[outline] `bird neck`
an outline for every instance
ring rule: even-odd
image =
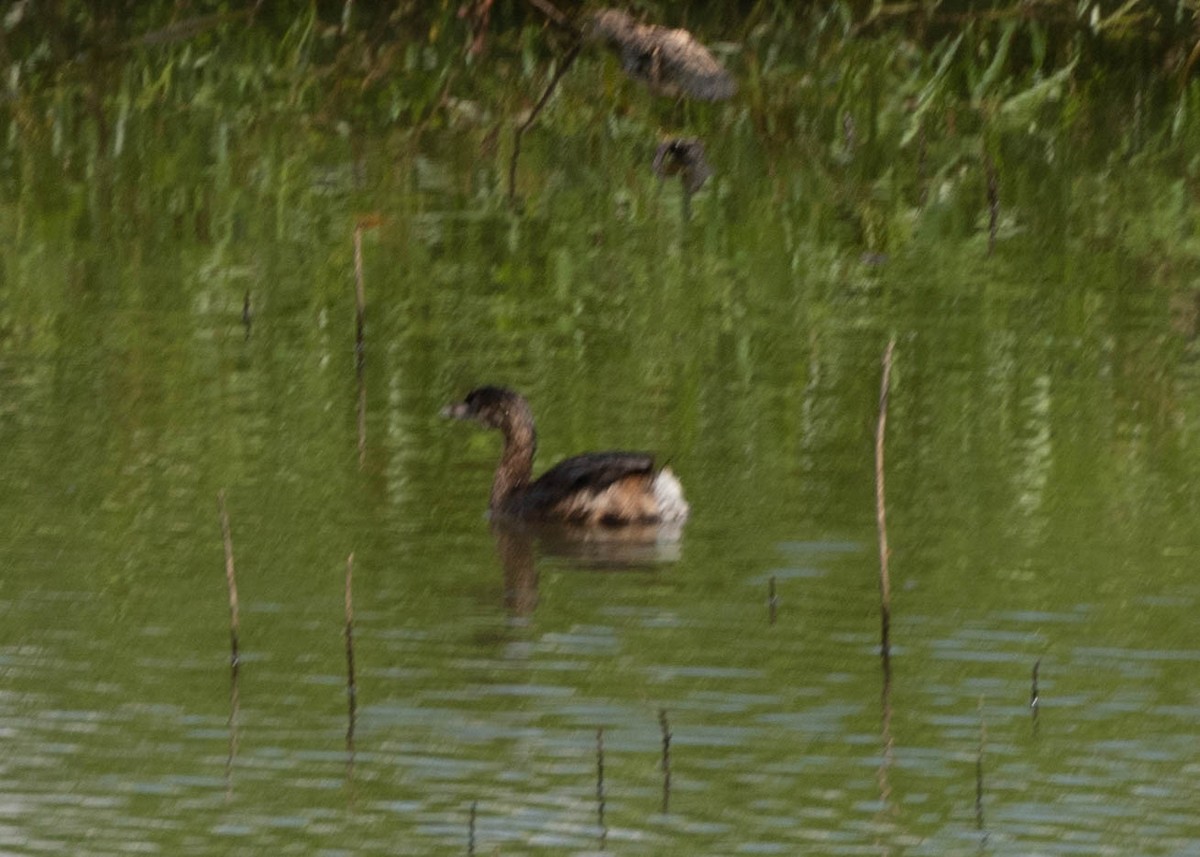
[[[532,473],[532,464],[537,442],[535,429],[531,419],[515,418],[503,427],[504,441],[504,448],[493,482],[490,504],[491,508],[498,509],[511,497],[529,484]]]

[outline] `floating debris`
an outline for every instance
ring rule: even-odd
[[[689,195],[696,193],[714,173],[705,158],[705,148],[701,140],[694,138],[671,138],[658,145],[652,164],[653,172],[661,179],[679,175],[682,180],[685,192]]]
[[[626,12],[615,9],[602,9],[591,14],[584,23],[583,33],[586,40],[605,44],[616,53],[626,74],[644,84],[654,93],[670,97],[685,96],[702,100],[715,101],[727,99],[735,94],[737,87],[732,76],[707,48],[686,30],[638,23]]]

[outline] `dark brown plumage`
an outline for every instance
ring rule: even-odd
[[[447,406],[442,412],[445,417],[476,421],[485,427],[499,430],[504,436],[503,452],[494,477],[489,506],[492,514],[528,520],[553,521],[577,525],[611,527],[684,521],[689,511],[679,482],[669,469],[656,470],[652,454],[620,451],[583,454],[560,462],[537,479],[532,481],[532,463],[536,448],[536,431],[530,406],[522,396],[505,388],[486,386],[471,391],[462,402]]]
[[[652,164],[653,171],[661,179],[680,175],[685,193],[689,195],[696,193],[712,175],[712,170],[705,157],[705,148],[703,142],[696,138],[680,138],[676,137],[663,141],[657,148]]]

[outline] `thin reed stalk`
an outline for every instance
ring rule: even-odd
[[[890,657],[890,628],[891,608],[890,599],[891,589],[889,564],[890,552],[887,535],[885,491],[885,462],[884,458],[886,427],[890,389],[890,378],[896,341],[894,336],[889,342],[883,355],[878,418],[875,439],[875,467],[876,517],[879,543],[881,618],[881,651],[886,662]]]
[[[345,619],[344,634],[347,670],[348,723],[346,737],[347,751],[352,754],[354,750],[354,737],[356,721],[357,692],[353,635],[354,618],[352,596],[352,584],[354,560],[354,553],[350,552],[347,560],[345,578]]]
[[[360,468],[364,467],[366,454],[366,420],[367,402],[365,376],[365,314],[366,308],[362,238],[364,229],[374,224],[374,220],[365,216],[357,221],[353,235],[356,313],[355,336],[355,365],[357,385],[357,406],[356,410],[357,444]]]
[[[605,795],[604,772],[604,730],[601,726],[597,731],[596,743],[597,765],[597,785],[596,790],[598,811],[599,845],[600,850],[606,849],[607,831],[605,819],[605,808],[606,800]]]
[[[1040,657],[1035,662],[1032,671],[1030,699],[1030,706],[1033,730],[1036,732],[1038,725],[1038,719],[1040,703],[1039,678],[1040,664]]]
[[[240,632],[239,605],[230,521],[227,510],[224,489],[218,491],[218,505],[225,557],[225,565],[230,611],[231,676],[236,681],[239,664],[239,636]]]
[[[355,225],[353,236],[356,309],[355,349],[356,359],[356,370],[360,375],[363,371],[365,360],[365,289],[363,269],[363,254],[362,245],[363,223]]]
[[[981,696],[978,706],[980,725],[979,741],[976,759],[976,778],[975,814],[977,830],[984,832],[984,757],[986,742],[986,722],[984,718],[984,707],[983,700]],[[986,841],[986,831],[984,835]]]
[[[669,726],[666,709],[660,709],[659,719],[662,737],[662,764],[663,778],[662,813],[665,814],[669,812],[671,781],[671,767],[670,748],[672,735]]]
[[[239,604],[230,521],[227,511],[224,488],[218,492],[218,509],[224,549],[225,565],[230,611],[230,700],[229,729],[229,747],[226,769],[226,800],[231,799],[233,785],[232,773],[238,747],[238,731],[237,727],[240,704],[239,691],[239,669],[240,665],[239,642],[240,633]]]

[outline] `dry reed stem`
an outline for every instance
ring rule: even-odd
[[[363,269],[363,261],[362,238],[363,228],[362,224],[357,224],[353,234],[356,310],[356,335],[355,339],[356,355],[356,369],[360,374],[363,368],[365,356],[365,289]]]
[[[880,568],[881,624],[881,651],[886,660],[890,655],[890,595],[891,591],[889,566],[890,550],[888,545],[886,521],[884,449],[890,386],[890,378],[896,341],[894,336],[889,342],[882,358],[882,372],[879,403],[879,412],[875,440],[875,466],[876,516],[879,546]]]
[[[355,365],[358,388],[356,416],[359,463],[360,468],[364,467],[366,452],[366,401],[365,366],[365,289],[363,269],[363,260],[362,237],[364,229],[374,224],[368,218],[363,218],[356,224],[353,236],[356,310],[355,345]]]
[[[237,722],[240,704],[239,695],[239,637],[240,631],[239,606],[230,523],[226,505],[224,488],[218,492],[218,508],[224,549],[226,573],[230,610],[230,703],[229,726],[229,748],[226,769],[226,801],[231,800],[233,793],[233,766],[238,746]]]
[[[230,613],[231,668],[235,679],[239,662],[239,605],[230,522],[226,507],[225,494],[223,489],[218,492],[218,506],[223,540]]]

